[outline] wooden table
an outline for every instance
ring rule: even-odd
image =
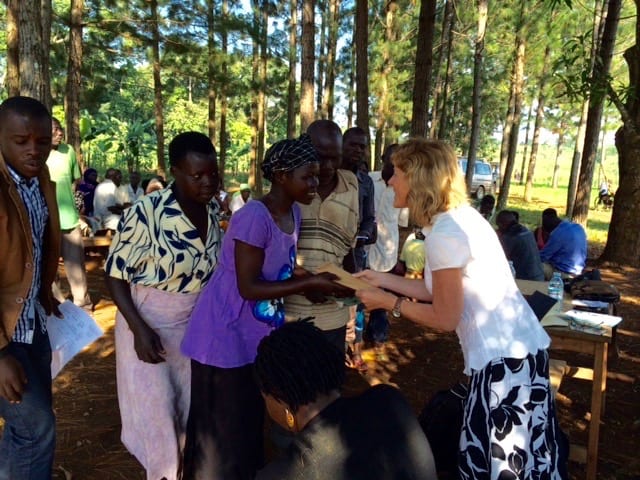
[[[593,355],[593,368],[580,368],[567,366],[565,374],[573,377],[592,381],[591,404],[591,416],[589,428],[587,448],[571,445],[571,458],[587,464],[586,480],[596,480],[599,432],[601,417],[604,412],[607,372],[608,347],[612,339],[612,333],[611,328],[605,327],[603,334],[594,334],[563,327],[554,326],[544,328],[552,339],[551,350],[563,350]],[[527,295],[531,294],[537,290],[546,293],[548,283],[540,281],[517,280],[516,282],[522,293]],[[572,308],[570,295],[565,294],[563,304],[563,312]]]

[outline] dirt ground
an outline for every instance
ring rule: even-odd
[[[54,399],[58,422],[58,435],[54,478],[69,480],[144,479],[144,473],[137,461],[124,448],[119,440],[120,424],[116,391],[114,338],[113,333],[115,310],[102,281],[102,256],[91,253],[87,258],[91,294],[96,302],[95,318],[106,334],[73,360],[54,381]],[[604,480],[628,480],[640,478],[640,332],[640,270],[624,269],[603,269],[604,279],[616,285],[623,295],[618,313],[625,318],[619,329],[617,343],[618,355],[610,358],[605,411],[601,427],[598,478]],[[446,389],[462,377],[462,359],[456,335],[422,329],[405,320],[392,323],[387,361],[377,363],[372,350],[366,350],[364,356],[369,366],[368,374],[361,375],[350,369],[346,389],[349,393],[356,392],[372,384],[382,382],[394,384],[402,390],[418,413],[427,400],[438,390]],[[590,382],[565,378],[557,397],[560,422],[572,442],[586,444],[589,414]],[[570,462],[571,479],[577,480],[585,478],[585,466]],[[582,358],[574,354],[570,356],[572,364],[589,365],[589,357]],[[552,357],[563,358],[563,353],[553,352]]]

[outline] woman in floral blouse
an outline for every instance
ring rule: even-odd
[[[180,344],[198,294],[208,281],[217,263],[221,234],[218,219],[218,205],[214,198],[219,182],[215,149],[206,135],[187,131],[175,137],[169,146],[169,156],[174,182],[167,187],[144,197],[124,212],[112,242],[106,265],[107,283],[118,309],[115,331],[118,397],[122,422],[122,442],[147,470],[147,479],[181,479],[182,456],[190,397],[190,361],[180,353]]]

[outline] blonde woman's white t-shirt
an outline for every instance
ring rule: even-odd
[[[464,309],[456,331],[461,345],[465,364],[464,374],[470,375],[472,370],[480,370],[493,360],[500,358],[523,358],[549,346],[550,340],[534,313],[518,289],[497,236],[490,224],[471,206],[463,206],[434,216],[433,225],[424,228],[426,259],[424,278],[427,290],[433,292],[432,271],[451,268],[461,268],[463,272]]]

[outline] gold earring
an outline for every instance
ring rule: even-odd
[[[293,414],[292,414],[290,410],[285,408],[285,413],[287,426],[288,426],[292,431],[295,425],[295,418]]]

